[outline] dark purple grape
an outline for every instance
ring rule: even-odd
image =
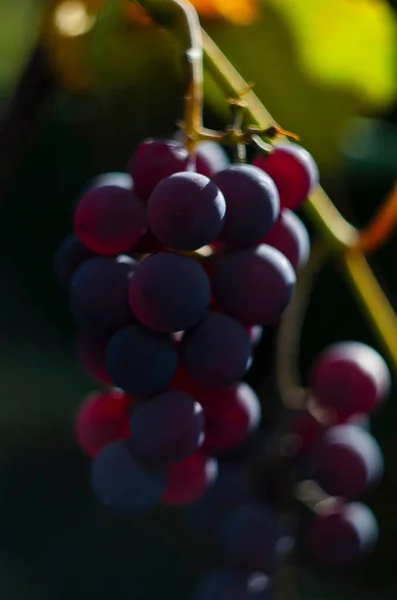
[[[148,205],[148,221],[150,229],[161,242],[168,247],[177,250],[195,250],[212,242],[220,232],[224,221],[226,209],[225,199],[219,188],[206,177],[195,172],[182,172],[170,176],[160,182],[151,195]]]
[[[278,218],[280,209],[277,189],[270,177],[252,165],[233,165],[215,175],[212,180],[220,189],[226,199],[226,219],[218,239],[227,244],[243,247],[258,243],[270,230]]]
[[[170,383],[176,371],[178,361],[177,352],[169,335],[152,332],[139,325],[134,325],[123,328],[111,338],[106,351],[106,359],[107,371],[115,384],[126,392],[136,396],[149,396],[163,391]]]
[[[111,444],[101,451],[92,463],[92,487],[95,495],[101,503],[110,508],[122,511],[137,511],[150,509],[158,503],[165,488],[165,471],[152,470],[140,463],[132,453],[130,442],[126,440],[119,440]]]
[[[96,253],[89,249],[79,240],[75,234],[69,234],[62,242],[58,248],[54,260],[54,268],[56,276],[60,284],[63,288],[67,289],[72,278],[77,268],[87,260],[96,256]]]
[[[146,258],[136,269],[130,283],[129,298],[131,309],[139,321],[148,328],[160,332],[175,332],[184,330],[195,325],[204,315],[210,301],[210,286],[208,278],[200,264],[196,261],[188,257],[170,253],[159,253]]]
[[[143,204],[133,191],[117,186],[109,185],[91,188],[80,200],[76,208],[74,219],[75,232],[80,240],[89,248],[99,254],[108,255],[114,255],[130,251],[133,246],[137,244],[147,230],[147,223],[145,209]]]
[[[114,258],[98,257],[87,261],[77,270],[71,282],[69,296],[71,310],[79,325],[92,334],[98,337],[106,337],[111,335],[120,328],[134,322],[136,322],[129,305],[128,292],[129,281],[133,268],[131,264],[123,262],[117,262]]]
[[[280,533],[277,515],[267,506],[259,504],[247,504],[236,508],[225,517],[222,526],[222,536],[223,546],[227,557],[232,565],[249,573],[253,571],[263,571],[270,575],[275,569],[277,557],[277,544],[280,538]]]
[[[196,146],[195,150],[196,168],[197,172],[207,176],[207,177],[211,178],[218,172],[227,168],[230,164],[230,160],[227,154],[221,145],[215,142],[209,141],[201,141]]]
[[[202,407],[191,397],[183,392],[174,390],[155,397],[137,406],[134,411],[131,418],[131,425],[132,443],[137,452],[144,460],[154,464],[164,465],[185,460],[198,449],[204,438],[204,417]]]
[[[218,466],[217,461],[213,458],[208,456],[201,451],[197,451],[186,459],[180,462],[173,463],[168,465],[166,471],[166,488],[161,499],[163,504],[172,505],[184,505],[193,503],[199,500],[214,483],[217,477],[218,471]]]
[[[378,527],[375,517],[369,508],[360,503],[348,503],[343,505],[338,505],[334,510],[318,514],[314,517],[306,532],[305,539],[306,546],[313,559],[321,563],[340,565],[357,561],[366,552],[376,545],[378,537]]]
[[[200,580],[194,596],[195,600],[271,600],[269,579],[264,573],[255,573],[251,577],[237,571],[227,570],[217,570],[207,574]]]
[[[141,199],[147,201],[155,188],[162,180],[177,172],[183,172],[188,168],[189,162],[189,154],[186,148],[181,142],[174,140],[168,140],[154,139],[150,138],[141,143],[132,158],[127,169],[133,178],[135,191]]]
[[[195,382],[204,387],[222,388],[230,385],[242,377],[250,367],[252,348],[249,336],[243,326],[229,316],[218,313],[210,313],[195,327],[184,334],[181,344],[181,355],[183,365],[187,373]]]
[[[368,433],[358,426],[346,424],[332,427],[326,431],[311,460],[314,465],[312,476],[317,479],[323,489],[330,495],[348,498],[355,498],[361,495],[365,490],[379,482],[383,473],[383,460],[382,453],[375,439]]]
[[[318,183],[319,175],[317,166],[312,156],[303,147],[292,143],[278,142],[275,146],[275,151],[271,154],[267,156],[261,155],[254,160],[253,164],[264,171],[273,179],[278,190],[281,207],[296,210],[304,201]]]
[[[291,210],[283,209],[278,220],[267,235],[260,241],[277,249],[288,259],[295,270],[305,265],[308,259],[310,251],[310,239],[307,231],[302,221]]]
[[[318,356],[312,368],[309,381],[312,392],[318,403],[335,411],[342,420],[356,413],[372,413],[388,395],[391,387],[391,379],[389,370],[384,360],[379,353],[369,346],[358,342],[347,341],[331,345]]]
[[[292,296],[296,280],[295,273],[290,263],[281,252],[264,243],[257,247],[237,251],[215,259],[213,263],[213,272],[212,281],[214,298],[220,309],[224,311],[245,325],[268,325],[277,323],[288,304]]]

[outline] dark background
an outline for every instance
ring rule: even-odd
[[[98,172],[125,168],[126,161],[143,136],[172,134],[181,109],[183,83],[181,66],[172,55],[160,58],[152,33],[111,27],[105,19],[95,29],[96,41],[85,48],[90,60],[86,72],[97,74],[95,91],[61,82],[55,68],[56,85],[43,83],[45,101],[39,101],[32,81],[38,82],[39,71],[22,91],[22,116],[11,128],[7,118],[0,134],[0,496],[0,597],[9,600],[106,600],[151,600],[157,598],[188,598],[196,577],[216,561],[216,553],[189,528],[187,515],[182,511],[160,509],[134,519],[116,516],[101,508],[94,500],[89,489],[89,463],[77,447],[73,435],[73,418],[81,398],[96,386],[80,369],[75,358],[75,326],[67,308],[67,299],[60,291],[53,276],[52,257],[61,239],[71,230],[73,207],[83,186]],[[302,141],[319,160],[324,185],[346,216],[357,226],[366,223],[393,184],[397,170],[397,103],[390,102],[382,108],[345,102],[338,143],[332,153],[313,152],[322,142],[301,126]],[[380,544],[362,565],[347,572],[324,571],[303,563],[299,578],[300,596],[309,600],[386,600],[397,597],[395,570],[397,555],[397,477],[396,396],[394,388],[389,402],[372,420],[373,431],[385,453],[386,471],[382,485],[366,499],[380,521]],[[336,265],[329,264],[317,280],[304,328],[300,357],[303,377],[316,352],[331,341],[351,338],[378,346]],[[37,26],[6,0],[0,11],[0,36],[7,41],[7,22],[16,37],[2,47],[4,63],[11,62],[3,71],[2,111],[5,116],[17,82],[37,40]],[[370,261],[393,302],[397,292],[396,235]],[[222,126],[225,109],[214,91],[207,106],[206,123],[210,126]],[[253,382],[259,387],[271,359],[267,345],[260,346],[255,360]],[[235,35],[234,26],[213,21],[207,25],[224,42]],[[134,49],[145,64],[125,78],[133,63],[120,66],[120,56],[133,54]],[[316,119],[324,124],[318,135],[331,147],[336,133],[327,131],[327,106]],[[280,50],[285,59],[288,33],[274,12],[272,24],[278,27]],[[277,92],[264,76],[260,90],[268,88],[270,107],[277,119]],[[344,94],[318,84],[316,90],[335,102]],[[120,38],[120,50],[99,74],[98,67],[110,47],[117,50]],[[301,117],[292,106],[290,123],[282,121],[283,126],[297,130]],[[260,22],[249,35],[260,38],[267,26]],[[255,78],[256,58],[242,74]],[[32,2],[29,9],[35,15],[40,3]],[[110,30],[115,40],[102,38]],[[302,88],[308,83],[302,75],[299,81]],[[17,52],[9,52],[18,43]]]

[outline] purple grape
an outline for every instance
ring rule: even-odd
[[[251,577],[237,571],[225,570],[217,570],[207,574],[200,580],[194,598],[197,600],[270,600],[270,589],[268,577],[262,573],[256,573]]]
[[[308,259],[310,251],[310,239],[307,231],[302,221],[291,210],[283,209],[278,220],[267,235],[260,241],[279,250],[290,262],[295,270],[305,265]]]
[[[312,368],[309,381],[312,392],[318,403],[334,410],[341,419],[345,419],[349,416],[358,413],[372,413],[388,395],[391,387],[391,379],[389,370],[384,360],[379,353],[367,345],[357,342],[346,341],[329,346],[318,356]]]
[[[169,385],[176,371],[178,361],[177,352],[169,335],[152,332],[139,325],[134,325],[123,328],[111,338],[106,351],[106,361],[107,371],[116,386],[135,396],[147,396],[159,393]]]
[[[204,417],[202,407],[191,397],[183,392],[175,390],[163,394],[150,399],[136,407],[131,418],[131,429],[132,441],[134,448],[142,459],[151,463],[165,465],[185,460],[198,449],[204,438]]]
[[[213,263],[213,271],[212,280],[214,297],[221,310],[227,313],[245,325],[268,325],[277,323],[292,297],[296,279],[295,273],[290,263],[280,251],[265,244],[256,247],[237,251],[215,259]]]
[[[197,144],[195,149],[196,167],[197,172],[207,176],[207,177],[211,178],[218,172],[227,168],[230,164],[230,160],[227,154],[221,145],[215,142],[209,141],[202,141]]]
[[[375,517],[368,507],[360,503],[348,503],[344,505],[337,506],[335,510],[319,514],[314,517],[306,532],[305,541],[307,549],[314,559],[321,563],[340,565],[357,561],[363,553],[368,551],[376,544],[378,537],[378,527]]]
[[[132,190],[113,185],[93,187],[85,193],[77,205],[74,218],[75,231],[80,240],[89,248],[99,254],[108,255],[114,255],[130,251],[133,246],[137,244],[147,230],[147,220],[144,206]]]
[[[335,426],[327,430],[313,457],[314,467],[313,476],[327,493],[334,496],[341,496],[349,499],[358,497],[367,489],[377,483],[381,479],[383,472],[383,459],[381,450],[373,437],[358,426],[348,424]]]
[[[151,230],[159,240],[168,247],[177,250],[195,250],[212,242],[220,232],[225,218],[226,206],[225,200],[219,188],[206,177],[200,174],[191,172],[183,172],[174,174],[160,182],[151,195],[148,205],[148,222]]]
[[[223,388],[232,384],[243,376],[251,364],[251,359],[252,348],[249,336],[243,326],[229,316],[217,313],[209,313],[200,323],[197,327],[186,332],[181,343],[181,351],[182,363],[187,373],[195,382],[204,387]]]
[[[210,301],[210,286],[208,278],[200,264],[196,261],[188,257],[170,253],[159,253],[146,258],[136,269],[130,283],[129,298],[131,309],[139,321],[147,327],[157,332],[175,332],[184,330],[195,325],[204,315]]]
[[[119,262],[112,258],[102,257],[87,260],[76,272],[71,281],[69,296],[71,310],[78,324],[90,333],[99,337],[108,337],[122,327],[136,321],[129,305],[128,292],[129,279],[132,273],[134,264]]]
[[[141,464],[133,455],[129,441],[119,440],[109,445],[97,455],[92,464],[92,487],[95,495],[102,504],[120,511],[137,511],[149,509],[159,502],[165,487],[165,472],[151,470]]]
[[[318,184],[319,175],[317,166],[312,156],[302,147],[297,144],[281,142],[278,142],[273,153],[267,156],[261,155],[255,159],[253,164],[268,174],[274,181],[279,193],[281,207],[296,210],[302,204],[309,194],[312,189]]]
[[[215,175],[212,180],[221,189],[226,201],[226,217],[224,225],[218,239],[227,244],[243,247],[258,243],[270,230],[278,218],[280,209],[277,189],[270,177],[252,165],[233,165]]]
[[[74,274],[78,267],[90,258],[94,258],[97,254],[88,248],[79,240],[75,234],[70,234],[62,241],[56,252],[54,260],[54,267],[55,273],[60,284],[63,288],[67,289]]]
[[[277,558],[277,544],[280,538],[280,533],[277,515],[267,506],[260,504],[248,504],[236,508],[227,515],[222,523],[222,536],[223,546],[228,559],[232,565],[249,573],[253,571],[263,571],[268,574],[274,571]]]
[[[169,505],[184,505],[193,503],[202,498],[208,489],[213,485],[216,480],[218,472],[218,464],[216,460],[206,455],[200,450],[191,455],[185,460],[167,465],[166,474],[166,488],[161,499],[162,503]]]
[[[189,154],[186,148],[181,142],[174,140],[146,139],[137,149],[130,162],[127,169],[133,178],[135,191],[142,200],[147,201],[155,188],[162,180],[177,172],[183,172],[188,168],[189,162]]]

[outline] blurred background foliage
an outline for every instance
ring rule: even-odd
[[[64,298],[53,279],[52,256],[61,238],[71,230],[73,206],[81,189],[93,176],[106,170],[121,170],[143,136],[172,134],[181,115],[186,76],[180,32],[161,28],[128,0],[2,0],[0,7],[0,109],[3,123],[0,135],[0,271],[1,275],[0,312],[0,434],[0,597],[12,600],[78,600],[188,598],[196,576],[216,560],[216,550],[190,531],[184,511],[163,510],[135,519],[118,518],[97,506],[90,495],[88,462],[76,447],[73,437],[73,414],[82,396],[96,386],[80,370],[74,356],[76,332]],[[397,18],[395,2],[383,0],[194,0],[204,26],[247,80],[255,82],[256,92],[282,126],[297,133],[320,165],[323,184],[341,211],[356,225],[365,225],[395,181],[397,172]],[[390,600],[396,598],[395,565],[397,557],[397,483],[396,392],[373,420],[373,429],[386,454],[386,475],[381,487],[367,498],[380,521],[381,543],[363,565],[345,572],[324,570],[302,563],[299,584],[301,600]],[[304,375],[316,351],[331,341],[351,338],[377,345],[371,331],[352,298],[336,264],[324,269],[314,290],[303,334],[300,363]],[[396,234],[370,261],[394,305],[397,293]],[[205,74],[206,125],[221,128],[229,117],[227,100],[214,79]],[[250,381],[262,390],[270,359],[266,342],[258,350]],[[37,62],[30,59],[38,46],[44,53]],[[13,121],[10,105],[19,116]],[[17,87],[24,72],[26,82]]]

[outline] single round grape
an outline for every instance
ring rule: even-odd
[[[130,162],[127,169],[133,179],[136,193],[142,200],[147,201],[155,188],[162,180],[175,173],[187,170],[189,163],[189,154],[185,146],[180,142],[176,140],[166,140],[149,138],[143,141],[137,149]]]
[[[277,249],[289,260],[295,271],[306,264],[310,253],[310,239],[306,227],[296,214],[287,209],[283,209],[278,220],[266,236],[260,241]]]
[[[222,526],[222,538],[224,551],[232,565],[247,572],[258,571],[263,571],[269,574],[273,572],[276,566],[277,550],[277,544],[280,538],[280,533],[277,515],[267,506],[260,504],[248,504],[237,507],[224,518]]]
[[[139,321],[147,327],[157,332],[175,332],[184,330],[195,325],[204,315],[210,300],[210,286],[208,278],[199,263],[188,257],[170,253],[159,253],[146,258],[136,269],[130,283],[129,298],[131,309]]]
[[[228,570],[217,570],[208,573],[200,580],[194,596],[195,600],[266,600],[271,598],[267,595],[270,591],[269,580],[267,576],[262,573],[255,573],[255,577],[249,577],[245,574],[236,571]]]
[[[134,184],[131,175],[125,172],[109,172],[96,176],[92,181],[89,189],[96,187],[110,186],[114,186],[122,188],[128,190],[133,190]]]
[[[137,511],[150,509],[158,503],[165,488],[165,471],[152,470],[140,463],[133,454],[129,440],[118,440],[105,448],[94,458],[92,465],[92,487],[95,495],[103,505],[122,511]]]
[[[213,265],[212,287],[215,300],[221,309],[245,325],[268,325],[277,323],[292,297],[296,279],[296,275],[289,261],[276,249],[264,244],[257,247],[237,251],[215,259]]]
[[[75,234],[70,234],[63,240],[58,248],[54,258],[54,270],[59,283],[63,288],[67,289],[74,274],[78,267],[84,263],[88,259],[93,258],[97,255],[80,241]]]
[[[176,250],[195,250],[212,242],[220,232],[225,218],[226,204],[222,193],[216,185],[203,175],[192,172],[182,172],[170,176],[160,182],[151,195],[148,205],[148,222],[150,228],[158,239],[167,246]]]
[[[312,459],[314,465],[313,472],[313,478],[317,479],[323,489],[330,495],[348,498],[355,498],[361,495],[365,490],[379,482],[383,473],[383,458],[382,453],[375,439],[368,433],[358,426],[346,424],[332,427],[326,431]]]
[[[79,361],[84,370],[94,379],[106,384],[112,384],[112,380],[107,373],[106,368],[106,364],[105,353],[108,342],[108,338],[103,338],[92,335],[85,331],[81,331],[79,335],[77,343],[77,352]]]
[[[106,351],[106,361],[107,371],[116,385],[127,392],[135,396],[149,396],[163,391],[171,381],[176,371],[178,360],[177,353],[171,338],[167,335],[152,332],[138,325],[132,325],[122,329],[111,338]]]
[[[340,565],[357,561],[362,555],[376,545],[378,538],[378,526],[375,518],[370,509],[361,503],[353,502],[337,506],[335,510],[315,515],[306,532],[305,543],[309,552],[316,561],[323,563]]]
[[[225,243],[243,247],[258,243],[270,230],[278,218],[280,209],[277,189],[270,177],[252,165],[233,165],[215,175],[212,180],[220,189],[226,199],[226,216],[224,225],[218,239]]]
[[[391,387],[391,379],[389,370],[384,360],[379,353],[369,346],[358,342],[347,341],[334,344],[325,349],[317,358],[311,370],[309,383],[313,394],[319,404],[330,408],[336,411],[340,417],[346,417],[358,413],[372,413],[388,395]]]
[[[241,467],[235,465],[225,464],[220,464],[217,479],[194,508],[194,515],[198,524],[200,529],[204,527],[211,535],[214,533],[218,534],[223,518],[236,507],[252,502],[254,498],[254,492],[245,470]]]
[[[109,257],[98,257],[87,261],[77,270],[70,284],[69,299],[71,310],[78,324],[94,335],[104,337],[111,335],[120,328],[136,321],[129,305],[128,290],[129,281],[133,268],[129,263],[119,262]]]
[[[115,185],[94,187],[84,194],[77,205],[74,218],[75,231],[79,239],[89,248],[99,254],[112,255],[128,252],[140,240],[147,230],[147,222],[144,205],[132,191]]]
[[[180,462],[169,464],[166,470],[166,488],[162,497],[162,503],[170,505],[184,505],[193,503],[200,499],[206,492],[216,479],[218,471],[217,461],[199,450],[186,459]]]
[[[313,158],[307,150],[297,144],[281,142],[278,142],[275,146],[274,152],[267,156],[261,155],[257,156],[253,162],[255,166],[261,169],[269,175],[274,181],[278,191],[280,200],[281,207],[296,210],[304,201],[312,190],[317,186],[319,179],[318,168]]]
[[[181,353],[182,363],[188,375],[201,386],[218,388],[227,387],[242,377],[250,367],[252,348],[249,337],[243,326],[229,316],[216,313],[209,313],[196,327],[186,332],[181,343]]]
[[[100,391],[94,392],[85,397],[77,412],[75,426],[77,441],[81,448],[90,456],[96,456],[101,450],[114,441],[121,439],[126,439],[130,437],[130,426],[129,428],[130,414],[129,409],[133,402],[132,398],[126,395],[123,391],[114,388],[104,391]]]
[[[184,392],[173,390],[150,399],[136,407],[131,418],[131,430],[133,445],[139,455],[146,461],[156,464],[165,464],[183,461],[196,451],[203,441],[204,433],[204,418],[202,407]]]
[[[261,407],[259,399],[252,388],[243,381],[224,389],[208,389],[196,392],[195,398],[202,406],[204,410],[206,426],[205,448],[214,449],[230,448],[240,443],[259,426],[261,418]]]
[[[226,152],[220,144],[210,141],[201,141],[196,146],[195,150],[196,168],[197,172],[202,174],[210,178],[212,178],[216,173],[225,169],[230,165],[230,160]]]

